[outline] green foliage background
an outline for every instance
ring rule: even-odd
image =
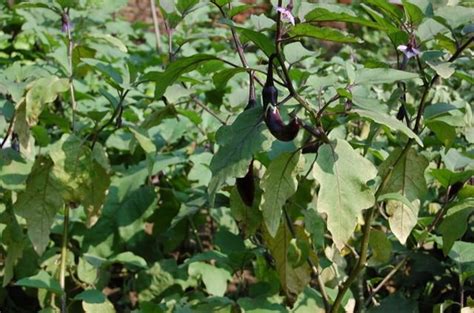
[[[0,4],[0,234],[0,312],[224,312],[472,312],[474,305],[474,186],[473,57],[474,9],[469,1],[403,0],[400,6],[384,0],[353,1],[353,5],[340,5],[330,1],[294,1],[291,11],[297,21],[295,26],[275,11],[275,6],[287,7],[287,2],[245,4],[238,1],[156,0],[159,33],[149,21],[126,21],[120,12],[125,0],[45,0],[37,1],[7,1]],[[252,92],[249,77],[254,77],[257,96],[261,93],[270,54],[277,53],[274,74],[284,121],[296,115],[305,126],[294,141],[280,142],[271,135],[263,121],[264,112],[259,95],[256,107],[244,111]],[[252,208],[242,202],[234,179],[245,176],[252,165],[256,189]],[[397,46],[414,44],[421,54],[407,59]],[[315,143],[317,148],[308,153],[307,148]],[[322,135],[314,137],[316,126]]]

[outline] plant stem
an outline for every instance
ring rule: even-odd
[[[66,27],[67,37],[67,42],[68,46],[67,51],[67,55],[69,70],[69,85],[71,101],[72,113],[72,131],[75,132],[76,115],[75,113],[77,105],[76,104],[74,89],[73,80],[73,52],[74,44],[71,32],[71,27],[67,26],[69,27]],[[69,23],[70,19],[69,14],[69,9],[67,9],[67,11],[63,14],[65,14],[68,20]]]
[[[69,217],[69,212],[70,208],[67,204],[64,209],[63,233],[62,244],[61,248],[60,269],[59,279],[60,285],[64,293],[61,296],[61,312],[66,313],[66,305],[67,295],[65,285],[66,266],[67,260],[67,251],[68,239]]]
[[[156,50],[158,54],[161,53],[161,36],[157,18],[156,9],[155,0],[150,0],[150,7],[153,21],[155,37],[156,41]]]
[[[6,143],[8,139],[12,133],[13,131],[13,127],[15,119],[15,115],[14,115],[11,120],[10,122],[6,133],[5,136],[0,144],[0,149],[2,149]]]
[[[226,125],[226,121],[225,121],[222,119],[214,112],[206,106],[194,95],[192,95],[191,98],[197,105],[207,112],[217,120],[223,125]]]

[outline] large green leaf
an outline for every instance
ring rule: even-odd
[[[318,196],[317,204],[317,208],[319,212],[327,214],[327,226],[332,235],[334,243],[339,250],[343,248],[350,238],[354,231],[358,218],[363,210],[375,205],[375,200],[373,191],[367,186],[367,182],[375,178],[377,174],[377,170],[371,162],[364,158],[350,146],[349,142],[339,139],[333,143],[320,146],[318,156],[313,171],[313,175],[321,185]]]
[[[268,56],[269,56],[275,52],[275,47],[274,43],[269,37],[262,33],[248,29],[242,28],[237,28],[237,29],[239,33],[243,38],[253,42],[256,46],[260,49]]]
[[[255,107],[241,113],[231,126],[223,126],[216,132],[216,142],[220,145],[219,149],[212,159],[210,165],[213,176],[209,185],[209,191],[212,203],[216,193],[223,184],[227,178],[243,177],[246,173],[249,165],[254,154],[269,148],[269,143],[267,135],[263,131],[266,127],[263,121],[263,113],[261,107]]]
[[[439,226],[439,231],[443,238],[443,252],[446,256],[452,247],[455,241],[459,239],[463,236],[467,229],[468,223],[468,219],[472,212],[474,212],[474,199],[466,199],[466,200],[456,204],[449,208],[442,222]]]
[[[212,295],[219,296],[223,296],[227,289],[227,284],[232,278],[231,273],[225,269],[216,267],[203,262],[194,262],[189,265],[188,270],[189,275],[195,277],[200,277],[206,287],[207,292]]]
[[[368,266],[378,266],[383,264],[389,261],[391,256],[392,250],[392,245],[390,241],[387,237],[385,232],[381,231],[382,230],[371,229],[370,233],[369,242],[369,247],[371,248],[372,254],[368,261]]]
[[[41,270],[36,275],[29,277],[23,278],[17,281],[15,285],[21,286],[48,290],[57,294],[61,294],[64,292],[60,286],[58,281],[53,278],[45,271]]]
[[[50,156],[54,163],[54,173],[63,183],[66,188],[65,199],[83,204],[89,215],[97,213],[103,203],[110,181],[108,173],[109,169],[108,160],[101,145],[97,144],[93,151],[86,145],[84,141],[73,135],[64,135],[60,140],[53,144],[50,150]]]
[[[410,206],[409,206],[402,202],[391,200],[389,200],[386,205],[386,210],[389,217],[389,221],[390,229],[401,243],[405,244],[408,237],[415,226],[416,226],[417,222],[420,205],[420,201],[416,200],[412,201]]]
[[[323,299],[319,292],[315,290],[308,286],[307,287],[299,295],[291,311],[293,313],[325,313],[325,311]]]
[[[261,182],[261,187],[263,191],[261,208],[265,225],[266,225],[270,235],[274,237],[278,231],[283,207],[288,199],[297,191],[297,183],[296,174],[301,154],[298,152],[296,153],[282,153],[281,155],[271,162]]]
[[[0,222],[7,225],[1,234],[1,241],[7,248],[6,253],[7,251],[6,257],[4,261],[3,272],[3,280],[2,287],[6,287],[14,276],[14,268],[20,258],[22,257],[24,248],[25,248],[27,239],[15,216],[15,215],[11,209],[7,209],[3,214],[2,218]]]
[[[427,187],[424,175],[424,171],[429,164],[425,157],[419,154],[413,148],[402,156],[400,156],[402,149],[396,149],[391,154],[379,167],[379,174],[383,177],[389,175],[388,181],[386,182],[385,187],[381,192],[382,194],[389,193],[399,193],[412,203],[411,207],[402,202],[395,200],[391,200],[387,205],[390,226],[392,231],[403,245],[417,222],[418,212],[421,200],[427,192]],[[392,166],[398,161],[395,167]]]
[[[36,160],[31,173],[27,179],[25,191],[20,193],[14,207],[17,214],[25,218],[28,226],[28,235],[36,252],[41,256],[49,242],[50,229],[57,213],[64,205],[62,194],[63,186],[52,172],[54,164],[49,158],[39,156]]]
[[[11,190],[16,190],[18,191],[24,189],[26,186],[26,180],[31,170],[33,163],[22,158],[20,154],[12,149],[2,149],[0,152],[0,187]]]
[[[355,109],[351,111],[359,115],[359,116],[369,118],[375,122],[388,127],[393,130],[397,130],[402,132],[410,138],[415,139],[417,143],[421,146],[423,146],[423,142],[421,140],[407,125],[395,118],[387,114],[380,112],[359,109]]]
[[[356,16],[354,12],[344,6],[333,5],[329,4],[317,4],[315,9],[314,9],[305,15],[305,20],[309,22],[316,21],[320,22],[325,21],[336,21],[352,23],[358,24],[374,28],[381,29],[382,27],[378,24],[374,22],[359,16]]]
[[[462,281],[461,283],[463,283],[465,279],[474,275],[474,243],[461,241],[456,241],[448,255],[454,261],[458,264],[459,269],[461,273]]]
[[[145,80],[150,80],[156,82],[155,95],[155,99],[160,99],[164,94],[167,88],[175,82],[179,77],[185,73],[192,71],[196,69],[201,65],[206,62],[212,61],[219,60],[216,56],[203,54],[198,54],[188,57],[181,58],[171,63],[164,72],[150,72],[143,76]]]
[[[69,87],[69,83],[68,79],[63,78],[61,79],[55,76],[49,77],[41,78],[35,81],[32,84],[26,95],[25,99],[26,103],[26,115],[29,125],[36,125],[38,118],[42,111],[45,104],[53,102],[57,98],[58,94],[67,91]]]
[[[290,241],[293,239],[290,231],[285,223],[281,223],[276,235],[273,237],[268,232],[264,231],[264,240],[269,250],[275,261],[275,266],[279,276],[281,285],[285,294],[289,295],[292,294],[299,294],[309,282],[311,278],[311,270],[308,264],[305,262],[301,265],[294,268],[289,259]]]
[[[375,69],[367,68],[363,68],[355,71],[355,79],[354,83],[362,85],[363,84],[367,84],[371,85],[374,84],[378,84],[393,83],[402,80],[414,79],[419,77],[418,73],[414,73],[398,70],[386,68],[373,68]]]
[[[294,37],[308,37],[328,41],[340,42],[345,43],[357,43],[361,41],[351,35],[347,34],[335,29],[324,27],[320,27],[314,26],[310,24],[298,24],[290,30],[290,35]]]

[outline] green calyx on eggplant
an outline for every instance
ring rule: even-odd
[[[268,107],[265,112],[265,116],[264,120],[268,128],[274,137],[281,141],[290,141],[294,139],[297,135],[300,128],[300,124],[299,120],[295,117],[292,118],[288,124],[284,123],[281,117],[278,107],[272,105],[272,106]]]
[[[236,178],[236,183],[237,189],[241,198],[245,205],[252,207],[254,201],[255,195],[255,185],[253,169],[253,159],[250,164],[247,172],[245,176],[240,178]]]
[[[273,76],[273,60],[276,54],[272,54],[269,59],[267,73],[267,77],[266,81],[262,90],[262,94],[263,106],[265,110],[267,108],[269,104],[276,106],[277,104],[278,95],[278,91],[274,85]]]

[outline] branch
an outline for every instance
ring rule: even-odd
[[[206,106],[194,95],[192,95],[191,98],[196,104],[211,115],[221,123],[221,124],[226,125],[226,121],[225,121],[219,117],[216,113],[211,110]]]
[[[156,41],[156,50],[158,54],[161,53],[161,43],[160,32],[158,24],[157,14],[156,13],[156,9],[155,0],[150,0],[150,7],[153,21],[155,37]]]
[[[3,139],[0,145],[0,149],[2,149],[8,140],[13,131],[13,127],[15,119],[15,115],[14,115],[11,120],[8,127],[7,131],[4,138]]]
[[[93,149],[97,141],[98,137],[98,136],[105,128],[113,123],[115,119],[119,116],[123,109],[123,103],[125,99],[125,98],[130,90],[128,88],[126,91],[120,94],[120,100],[117,106],[113,112],[112,115],[109,120],[94,132],[91,135],[92,139],[92,143],[91,148]]]

